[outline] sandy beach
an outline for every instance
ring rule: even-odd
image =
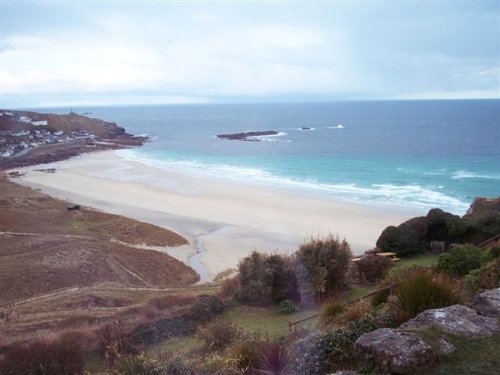
[[[395,207],[366,205],[339,201],[302,192],[217,179],[199,172],[194,173],[151,166],[137,161],[127,160],[114,150],[77,156],[72,159],[41,166],[33,166],[17,170],[27,174],[14,180],[18,183],[38,189],[52,196],[112,213],[122,215],[169,229],[178,233],[190,240],[190,245],[177,248],[154,248],[159,251],[164,251],[191,266],[200,274],[202,281],[209,281],[220,272],[237,266],[238,261],[254,250],[265,252],[294,252],[306,238],[313,236],[338,235],[347,239],[356,255],[373,247],[382,230],[389,225],[397,225],[411,217],[424,214],[414,210]],[[46,173],[39,169],[56,168],[55,173]]]

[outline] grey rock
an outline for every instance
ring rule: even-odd
[[[481,315],[496,318],[500,317],[500,288],[495,288],[497,289],[488,290],[481,293],[477,294],[473,297],[472,303],[472,307]]]
[[[348,370],[341,370],[334,373],[328,375],[358,375],[359,373],[354,371]]]
[[[384,371],[392,373],[403,374],[414,374],[420,370],[433,364],[437,357],[431,346],[426,343],[421,337],[413,333],[400,331],[395,329],[384,328],[362,335],[356,342],[354,348],[355,355],[358,365],[365,366],[373,363]]]
[[[497,319],[486,317],[487,316],[478,315],[476,311],[468,307],[460,305],[454,305],[443,308],[427,310],[421,313],[412,319],[400,326],[400,329],[416,329],[418,330],[430,327],[436,327],[447,333],[474,338],[489,337],[500,331],[500,325]]]
[[[439,350],[441,354],[447,354],[451,353],[455,351],[455,347],[452,344],[442,337],[439,337],[437,341],[437,343],[439,346]]]

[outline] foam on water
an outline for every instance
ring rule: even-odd
[[[455,172],[454,172],[451,178],[456,180],[465,179],[488,179],[499,180],[500,178],[500,174],[480,174],[463,170],[459,170]]]

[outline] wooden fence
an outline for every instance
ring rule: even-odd
[[[392,293],[392,289],[399,284],[395,283],[390,285],[376,290],[366,294],[358,298],[351,300],[348,301],[343,304],[343,306],[347,306],[372,296],[383,292],[389,290],[390,293]],[[321,315],[320,313],[316,313],[316,314],[310,316],[293,322],[291,320],[288,324],[289,326],[289,330],[291,331],[295,325],[308,321],[317,317]]]

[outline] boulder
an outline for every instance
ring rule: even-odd
[[[405,332],[394,329],[384,328],[362,335],[356,342],[354,348],[355,355],[358,365],[365,366],[374,364],[383,371],[392,373],[403,374],[413,374],[433,364],[438,357],[431,347],[420,337],[413,333]]]
[[[412,319],[400,326],[401,329],[415,329],[419,330],[434,326],[447,333],[474,338],[489,337],[500,331],[500,325],[496,319],[480,315],[474,310],[468,307],[460,305],[453,305],[444,308],[427,310],[421,313]]]
[[[500,287],[495,289],[489,290],[477,294],[473,297],[472,306],[479,314],[485,316],[489,317],[496,318],[500,317]]]

